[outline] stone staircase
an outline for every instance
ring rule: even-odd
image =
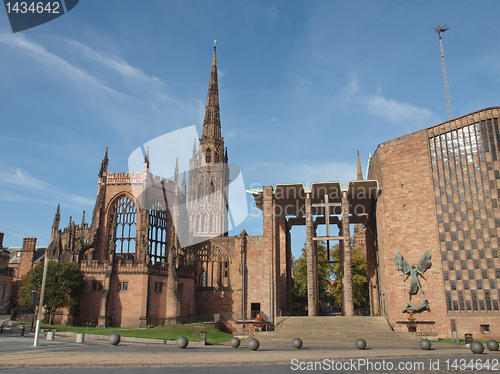
[[[297,337],[302,339],[304,345],[313,346],[348,346],[352,347],[357,339],[362,338],[366,341],[368,346],[373,346],[414,345],[420,341],[420,338],[410,333],[406,333],[394,332],[389,325],[385,317],[372,317],[358,316],[354,317],[334,316],[316,316],[314,317],[290,317],[283,321],[278,331],[262,332],[256,332],[253,337],[257,338],[261,344],[278,345],[290,345],[292,340]]]

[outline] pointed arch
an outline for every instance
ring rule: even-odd
[[[214,214],[211,214],[210,217],[209,228],[209,232],[212,233],[215,231],[214,228],[215,227],[214,224],[215,221]]]
[[[212,161],[212,153],[210,148],[207,148],[206,153],[206,163],[211,163]]]
[[[224,287],[229,287],[230,269],[231,259],[228,250],[220,243],[213,241],[205,242],[193,247],[189,251],[190,254],[194,254],[194,258],[196,263],[198,287],[213,287],[217,288]]]
[[[208,287],[208,274],[206,270],[203,270],[199,275],[198,279],[198,283],[199,287]]]
[[[133,258],[136,247],[137,212],[137,207],[133,200],[125,194],[121,194],[113,202],[112,208],[108,211],[112,213],[109,220],[111,227],[110,233],[115,243],[115,253],[120,254],[126,254]],[[112,232],[113,227],[115,231]]]
[[[204,233],[210,232],[209,231],[209,218],[207,213],[206,212],[203,216],[203,228],[202,228]]]
[[[200,200],[201,200],[204,195],[204,190],[203,183],[199,183],[198,186],[198,194],[197,199]]]
[[[163,201],[159,200],[151,206],[148,214],[149,218],[148,227],[149,255],[151,263],[160,262],[167,263],[167,257],[166,257],[168,242],[168,213]]]
[[[197,233],[201,232],[201,219],[200,215],[197,215],[196,218],[196,231]]]
[[[230,257],[227,249],[221,244],[217,242],[214,241],[209,244],[211,244],[210,259],[213,261],[226,261],[231,262],[231,258]]]

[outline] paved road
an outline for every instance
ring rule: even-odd
[[[375,347],[361,351],[354,348],[342,347],[305,347],[299,350],[281,346],[263,346],[256,352],[249,351],[244,345],[236,350],[227,345],[201,346],[190,345],[186,350],[180,350],[175,345],[123,342],[114,347],[104,340],[88,340],[83,344],[76,343],[74,337],[66,337],[56,336],[56,340],[48,341],[41,335],[38,348],[33,346],[33,335],[28,333],[24,337],[20,337],[20,330],[16,328],[4,328],[4,334],[0,335],[0,371],[17,374],[34,373],[53,373],[128,374],[144,373],[148,374],[165,373],[208,373],[227,374],[236,372],[240,374],[249,373],[295,373],[301,371],[324,373],[432,373],[467,373],[500,372],[500,352],[487,352],[482,355],[473,355],[468,349],[444,343],[433,343],[433,351],[423,351],[418,347]],[[489,370],[483,367],[487,359],[489,364]]]

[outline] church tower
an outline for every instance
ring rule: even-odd
[[[213,163],[215,164],[224,162],[224,142],[221,136],[221,129],[218,86],[216,48],[214,43],[214,48],[212,64],[208,90],[202,136],[200,143],[207,164]]]
[[[353,247],[358,249],[362,249],[363,252],[366,256],[366,228],[361,223],[357,223],[354,228],[354,234],[352,239],[353,241]],[[361,165],[359,151],[358,147],[357,154],[357,180],[362,182],[363,178],[363,174]]]
[[[214,48],[203,127],[202,136],[199,140],[198,150],[195,142],[192,159],[190,160],[188,206],[190,226],[190,230],[197,243],[217,236],[227,235],[228,227],[228,197],[229,173],[227,151],[224,147],[224,141],[221,135],[221,128],[217,69],[216,46],[214,41]]]

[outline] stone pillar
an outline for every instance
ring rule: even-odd
[[[317,316],[317,297],[316,293],[317,287],[317,268],[315,272],[314,264],[316,263],[315,258],[315,246],[313,242],[313,233],[314,227],[311,202],[311,194],[307,192],[305,201],[306,223],[306,228],[307,272],[308,307],[308,316]]]
[[[150,276],[148,272],[149,271],[145,271],[145,274],[142,275],[141,296],[140,300],[141,304],[141,312],[139,320],[139,328],[143,328],[147,327],[148,323],[148,303],[150,287],[150,280],[149,282]],[[148,269],[143,265],[140,265],[144,270]]]
[[[314,304],[316,307],[316,315],[319,315],[319,297],[318,264],[318,257],[317,252],[318,242],[313,240],[313,263],[314,275],[315,287],[314,300]],[[316,226],[313,221],[312,233],[311,235],[313,238],[317,236],[317,234],[316,230],[317,226]]]
[[[276,221],[274,207],[275,204],[272,186],[263,186],[263,229],[265,262],[266,266],[262,270],[262,274],[261,278],[267,287],[263,289],[261,308],[269,317],[274,319],[276,308],[275,310],[276,300],[275,295],[276,285],[275,287],[276,279],[275,275],[276,271]]]
[[[347,191],[342,191],[342,225],[343,247],[343,271],[342,282],[343,306],[344,316],[353,316],[354,314],[352,280],[350,235],[349,226],[349,204]]]
[[[111,288],[111,277],[113,274],[113,262],[103,264],[103,268],[107,268],[105,272],[103,283],[103,290],[101,296],[99,313],[98,322],[98,327],[104,327],[108,326],[111,321],[110,316],[108,312],[108,296],[110,300],[109,303],[111,303],[113,293],[110,292]]]
[[[293,311],[293,279],[292,275],[293,269],[293,265],[291,247],[291,237],[290,230],[287,225],[286,233],[286,237],[287,265],[286,279],[287,279],[286,287],[287,293],[287,308],[289,314]]]
[[[167,320],[166,323],[175,325],[177,322],[176,318],[179,316],[178,312],[178,305],[176,291],[175,269],[174,256],[175,247],[172,245],[168,250],[168,265],[166,287],[166,316]]]
[[[276,315],[283,315],[288,310],[287,289],[288,284],[287,281],[287,271],[288,267],[287,256],[287,222],[285,216],[276,217],[276,248],[277,246],[276,255],[276,287],[277,285],[276,294]]]
[[[375,238],[374,234],[375,226],[373,220],[373,214],[371,219],[367,221],[366,226],[367,226],[366,235],[366,246],[367,268],[367,272],[369,287],[369,293],[370,309],[371,315],[380,315],[378,282],[377,271],[377,256]]]
[[[239,273],[241,276],[241,304],[240,309],[241,307],[241,314],[240,319],[244,320],[246,317],[246,301],[248,297],[247,292],[247,279],[246,256],[246,238],[247,234],[245,230],[242,230],[240,234],[237,237],[239,243],[240,253],[240,264]]]

